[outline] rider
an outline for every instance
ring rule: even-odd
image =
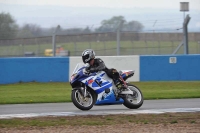
[[[118,87],[121,83],[122,87],[123,87],[127,88],[126,83],[123,79],[119,74],[116,69],[113,68],[109,69],[105,66],[104,62],[99,58],[95,58],[95,52],[91,49],[87,49],[83,51],[82,55],[82,59],[84,63],[88,63],[89,65],[89,67],[85,70],[88,72],[92,72],[105,71],[109,77],[113,79],[114,81],[118,81],[119,82],[115,83]]]

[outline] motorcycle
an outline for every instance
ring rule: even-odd
[[[72,87],[71,98],[74,105],[81,110],[89,110],[95,105],[107,105],[122,104],[126,107],[130,109],[136,109],[142,106],[143,102],[143,95],[140,89],[134,85],[130,84],[131,83],[126,82],[127,79],[134,75],[134,71],[130,70],[123,70],[119,71],[120,76],[123,78],[127,85],[127,88],[119,87],[115,84],[117,82],[107,76],[107,74],[103,71],[96,72],[92,73],[88,73],[86,69],[87,69],[87,66],[83,64],[79,63],[78,63],[75,68],[71,76],[70,83]]]

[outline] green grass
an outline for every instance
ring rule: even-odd
[[[40,103],[59,102],[68,102],[70,101],[71,89],[68,83],[18,83],[20,84],[1,85],[0,86],[0,104],[22,103]]]
[[[139,82],[133,83],[140,88],[141,88],[142,91],[145,99],[171,99],[191,98],[200,98],[200,81],[195,81],[191,82]]]
[[[32,82],[30,83],[23,83],[4,85],[0,85],[0,104],[14,104],[33,103],[46,103],[67,102],[71,102],[71,87],[69,83],[40,83]],[[200,81],[195,81],[197,82],[134,82],[133,84],[139,87],[143,93],[144,99],[170,99],[175,98],[173,99],[186,98],[200,98]]]
[[[132,41],[134,42],[128,41],[121,41],[120,44],[121,49],[120,50],[120,54],[123,55],[149,55],[154,54],[159,55],[168,54],[172,54],[173,52],[177,47],[180,43],[180,41],[176,41],[172,42],[168,41],[146,41],[148,42],[142,41]],[[86,49],[91,48],[95,50],[96,54],[100,56],[107,55],[116,55],[117,51],[116,46],[117,46],[116,41],[95,42],[91,42],[80,42],[72,43],[74,42],[64,43],[57,43],[57,45],[62,45],[62,46],[65,50],[69,50],[71,56],[81,55],[82,51]],[[44,56],[44,53],[45,49],[49,49],[53,48],[51,43],[47,44],[43,44],[23,45],[19,44],[6,46],[1,46],[0,49],[0,56],[8,55],[13,56],[23,56],[25,51],[30,51],[35,52],[37,56]],[[195,54],[200,53],[200,47],[198,43],[199,42],[189,42],[189,53],[191,54]],[[183,45],[178,52],[177,54],[183,54],[184,52]]]

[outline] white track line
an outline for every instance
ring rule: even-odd
[[[44,113],[37,113],[21,114],[14,114],[0,115],[0,119],[4,119],[19,118],[27,118],[36,117],[53,116],[70,116],[87,115],[101,115],[118,114],[155,114],[168,113],[185,112],[200,112],[200,108],[174,108],[172,109],[159,109],[143,110],[138,110],[122,111],[121,112],[117,111],[108,112],[100,111],[91,112],[91,111],[76,112],[77,113],[73,112],[60,112]]]

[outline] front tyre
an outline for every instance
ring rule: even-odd
[[[128,108],[132,109],[136,109],[142,106],[143,102],[143,97],[142,93],[139,88],[133,85],[129,84],[127,84],[129,89],[132,91],[133,91],[133,94],[134,95],[130,94],[125,95],[123,99],[124,101],[123,105],[127,107]]]
[[[90,110],[92,108],[96,101],[96,94],[93,92],[95,91],[87,90],[86,94],[87,92],[87,96],[85,97],[83,96],[80,90],[81,89],[74,89],[73,91],[72,89],[71,97],[72,101],[75,106],[81,110]]]

